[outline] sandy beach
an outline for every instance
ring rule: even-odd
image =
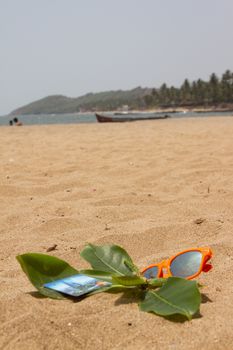
[[[0,213],[0,349],[118,349],[232,349],[233,339],[233,282],[233,117],[211,118],[174,119],[128,123],[6,127],[0,127]],[[46,253],[47,249],[56,243],[57,249],[48,253],[65,260],[78,269],[85,268],[89,265],[78,255],[87,242],[98,244],[118,244],[126,249],[140,268],[167,258],[184,249],[195,247],[210,246],[215,254],[212,262],[214,267],[210,272],[201,274],[197,280],[202,284],[203,302],[200,309],[201,316],[189,322],[171,322],[161,317],[139,311],[137,304],[120,294],[103,293],[87,298],[80,302],[60,301],[39,297],[16,261],[15,256],[28,252]]]

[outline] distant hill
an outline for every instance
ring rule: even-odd
[[[10,115],[41,114],[43,113],[48,114],[67,113],[95,111],[113,111],[121,108],[126,104],[130,110],[145,110],[158,108],[163,109],[169,108],[173,110],[180,108],[186,109],[223,110],[227,110],[232,111],[233,107],[233,72],[228,69],[219,77],[214,73],[211,74],[208,81],[204,81],[200,79],[191,82],[186,78],[180,87],[168,86],[164,83],[158,88],[144,88],[138,87],[134,89],[126,91],[119,90],[96,93],[89,93],[83,96],[75,98],[71,98],[60,95],[49,96],[14,110]]]
[[[111,91],[96,93],[89,93],[83,96],[75,98],[72,98],[61,95],[57,95],[49,96],[26,105],[19,108],[15,110],[10,113],[12,115],[43,114],[71,113],[78,112],[105,110],[115,110],[122,107],[123,105],[127,105],[131,108],[143,108],[145,103],[144,100],[145,96],[151,93],[152,89],[138,87],[132,90],[124,91],[120,90],[116,91]]]

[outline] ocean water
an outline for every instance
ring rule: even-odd
[[[73,114],[48,114],[26,115],[22,115],[17,118],[25,125],[33,125],[64,124],[68,124],[91,123],[97,123],[96,118],[94,113],[86,114],[75,113]],[[173,113],[169,114],[171,118],[178,118],[199,117],[223,116],[233,116],[233,112],[216,112],[202,113],[188,112],[186,113]],[[0,126],[9,126],[9,121],[13,118],[9,116],[0,116]],[[144,117],[153,115],[153,113],[144,113],[139,116],[144,116]],[[105,115],[110,115],[111,113],[106,112]],[[129,116],[133,118],[133,114]],[[160,114],[164,116],[164,113]]]
[[[94,114],[82,114],[74,113],[72,114],[43,114],[27,115],[23,115],[17,116],[18,120],[22,122],[25,125],[30,125],[61,124],[67,124],[88,123],[92,123],[96,122],[96,118]],[[0,125],[9,125],[9,121],[14,118],[13,117],[8,115],[9,116],[4,116],[0,117]]]

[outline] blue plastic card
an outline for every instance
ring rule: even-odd
[[[69,277],[44,284],[44,287],[55,290],[59,292],[73,296],[81,296],[99,289],[111,286],[111,283],[93,278],[82,274],[78,274]]]

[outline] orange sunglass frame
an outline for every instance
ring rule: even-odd
[[[144,269],[142,270],[142,274],[144,274],[147,270],[151,268],[156,267],[158,268],[158,271],[157,278],[162,278],[160,277],[166,278],[171,277],[173,276],[171,272],[170,267],[174,259],[179,256],[183,254],[188,252],[197,251],[201,253],[202,254],[202,258],[198,272],[190,276],[186,277],[186,279],[192,279],[198,276],[202,271],[206,272],[210,270],[212,266],[211,265],[207,265],[205,264],[210,260],[213,255],[213,254],[212,250],[208,247],[204,247],[200,248],[193,248],[185,250],[175,255],[168,259],[164,260],[157,264],[153,264],[148,266]],[[162,271],[166,271],[165,273]]]

